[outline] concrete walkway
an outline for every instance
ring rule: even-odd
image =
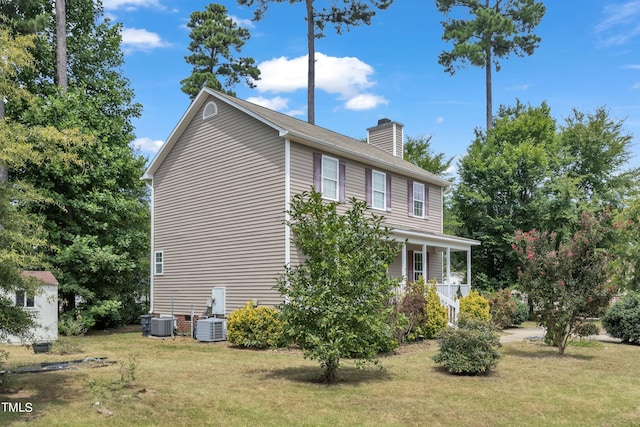
[[[500,342],[503,343],[530,341],[542,341],[544,336],[544,329],[540,327],[534,328],[517,328],[507,329],[501,332]],[[600,334],[596,336],[597,341],[616,343],[621,343],[620,339],[613,338],[605,334]]]

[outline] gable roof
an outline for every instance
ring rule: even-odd
[[[35,278],[44,284],[53,285],[57,286],[59,283],[50,271],[21,271],[21,275],[25,277],[31,277]]]
[[[182,133],[202,106],[211,96],[235,108],[240,110],[278,131],[281,137],[288,138],[293,141],[387,170],[443,187],[451,186],[450,182],[415,165],[376,147],[358,140],[267,108],[208,88],[203,88],[191,104],[160,150],[153,159],[142,178],[144,180],[152,180],[154,174],[177,141]]]

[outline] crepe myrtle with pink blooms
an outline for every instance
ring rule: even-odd
[[[556,233],[540,231],[535,229],[528,232],[516,231],[515,241],[512,246],[518,255],[521,264],[518,268],[519,288],[527,294],[541,325],[547,328],[547,339],[558,348],[559,353],[563,354],[567,346],[575,336],[578,329],[590,318],[600,316],[608,306],[611,299],[615,292],[615,287],[610,284],[608,265],[613,255],[603,245],[605,238],[611,230],[611,215],[607,209],[596,217],[586,212],[582,214],[579,229],[569,241],[559,243]]]

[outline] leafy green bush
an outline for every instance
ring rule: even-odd
[[[438,336],[440,349],[438,354],[431,356],[433,360],[444,367],[449,373],[471,375],[488,373],[491,369],[496,367],[501,355],[497,350],[500,345],[498,334],[494,331],[495,326],[486,321],[468,320],[463,327],[443,329]]]
[[[602,324],[607,333],[613,337],[622,339],[625,342],[631,342],[640,343],[640,294],[635,292],[629,292],[617,302],[610,307],[602,318]]]
[[[448,314],[446,309],[441,303],[437,293],[436,283],[434,278],[427,283],[421,275],[418,280],[408,284],[404,295],[396,307],[395,314],[396,318],[403,321],[397,325],[404,325],[404,329],[400,333],[395,336],[400,335],[400,341],[414,341],[421,338],[434,339],[438,332],[447,326],[448,322]]]
[[[414,341],[425,334],[423,330],[426,319],[426,305],[427,301],[425,292],[426,290],[426,283],[421,275],[417,281],[408,283],[404,294],[395,308],[396,319],[401,319],[400,315],[407,321],[403,320],[398,325],[404,324],[404,329],[398,334],[401,341]]]
[[[58,333],[63,336],[80,336],[85,334],[89,328],[83,317],[74,312],[66,312],[60,316],[58,323]],[[93,323],[90,325],[93,326]]]
[[[500,329],[504,329],[512,324],[512,317],[516,310],[516,304],[509,289],[502,289],[504,290],[495,292],[489,296],[488,300],[490,308],[491,321]]]
[[[436,337],[438,333],[448,326],[448,316],[447,309],[443,306],[437,293],[436,281],[432,279],[427,288],[427,295],[426,299],[424,333],[425,338],[432,339]]]
[[[599,328],[595,323],[591,321],[588,321],[578,326],[575,333],[580,337],[587,337],[596,335],[600,332]]]
[[[471,291],[467,296],[460,299],[460,312],[458,318],[459,324],[463,325],[469,322],[476,321],[490,321],[491,318],[489,302],[476,291]]]
[[[526,303],[514,297],[515,308],[516,307],[515,311],[511,317],[511,322],[510,326],[516,326],[520,325],[529,319],[529,305]]]
[[[285,345],[283,330],[283,323],[278,316],[279,312],[275,308],[263,306],[264,307],[254,307],[252,302],[248,301],[245,306],[234,311],[230,314],[227,320],[227,340],[234,345],[242,347],[259,349],[280,347]]]

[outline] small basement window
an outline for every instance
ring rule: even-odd
[[[215,102],[211,101],[205,105],[203,112],[203,120],[205,120],[213,117],[217,115],[217,105]]]

